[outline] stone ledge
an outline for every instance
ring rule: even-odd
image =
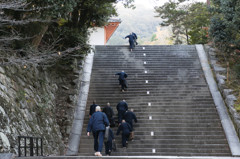
[[[221,66],[216,64],[212,62],[211,63],[211,67],[213,68],[217,66],[220,69],[213,69],[213,73],[215,74],[217,79],[218,85],[219,90],[222,92],[224,100],[227,106],[232,117],[232,119],[237,130],[238,136],[240,136],[240,115],[236,110],[234,107],[234,104],[236,100],[236,97],[232,94],[233,90],[229,89],[227,89],[225,84],[226,76],[220,74],[223,73],[226,71],[226,68],[221,67]],[[208,46],[205,46],[206,53],[208,54],[209,61],[216,60],[216,50],[215,49]],[[215,56],[213,56],[214,54]]]
[[[15,158],[14,154],[10,153],[0,153],[0,159],[11,159]]]
[[[218,87],[220,86],[218,85],[213,77],[213,73],[210,66],[208,61],[212,59],[207,59],[207,55],[202,45],[196,45],[197,52],[199,57],[202,68],[211,93],[218,112],[222,125],[223,128],[226,135],[227,140],[229,145],[229,147],[233,156],[239,156],[240,154],[240,145],[239,138],[237,135],[236,130],[234,126],[233,122],[230,117],[226,106]]]

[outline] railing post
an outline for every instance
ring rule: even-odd
[[[43,156],[43,139],[40,137],[34,137],[22,136],[18,136],[18,156],[21,157],[23,156],[23,152],[26,158],[27,154],[30,156],[34,156],[34,155],[39,156],[40,152],[39,152],[41,149],[41,156]],[[24,145],[21,145],[21,140],[25,140],[23,142]],[[24,152],[21,151],[23,148]],[[30,155],[28,153],[26,152],[30,152]],[[36,147],[35,145],[36,143]],[[34,151],[35,149],[35,153]]]
[[[21,138],[22,137],[18,136],[18,146],[19,144],[18,149],[18,156],[21,157],[21,140],[20,142]]]
[[[36,138],[36,151],[38,157],[38,138]]]
[[[41,156],[43,156],[43,139],[41,137]]]
[[[30,156],[33,156],[33,139],[34,138],[30,137]]]
[[[26,141],[26,137],[24,137],[24,152],[25,156],[27,156],[26,152],[27,154],[26,144],[27,146]]]

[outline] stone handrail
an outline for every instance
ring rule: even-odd
[[[74,118],[68,144],[68,149],[66,153],[67,156],[73,156],[78,154],[79,147],[81,134],[83,126],[84,118],[85,114],[85,110],[87,102],[88,94],[90,83],[91,74],[92,70],[93,60],[94,54],[92,50],[91,53],[88,54],[85,60],[81,78],[80,83],[80,89],[77,104],[75,109]]]

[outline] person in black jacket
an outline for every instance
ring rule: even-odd
[[[127,83],[126,78],[129,76],[123,71],[121,72],[114,74],[119,76],[118,81],[119,79],[119,85],[121,85],[121,91],[124,92],[124,89],[127,88]]]
[[[96,100],[93,100],[93,104],[90,106],[89,117],[90,118],[95,111],[96,107],[97,107]]]
[[[108,121],[109,119],[110,125],[111,127],[115,126],[113,115],[114,117],[114,114],[113,109],[111,107],[109,102],[108,101],[107,106],[104,107],[102,112],[103,112],[107,115]]]
[[[118,112],[118,123],[121,123],[122,120],[126,111],[128,110],[128,105],[124,99],[122,101],[118,103],[116,107]]]
[[[131,33],[125,37],[125,39],[128,38],[129,40],[130,49],[131,53],[134,47],[134,37]]]
[[[92,131],[94,139],[94,144],[95,156],[102,156],[101,152],[103,144],[104,138],[105,126],[109,126],[109,122],[105,113],[101,112],[101,110],[100,106],[97,106],[96,108],[96,112],[92,114],[92,115],[89,121],[87,129],[87,136],[90,136],[90,132]]]
[[[111,131],[111,127],[109,130],[109,134],[107,142],[104,142],[105,146],[105,154],[108,156],[110,156],[112,151],[112,143],[114,139],[115,141],[114,136],[114,134],[112,130]]]
[[[120,126],[118,127],[117,134],[115,135],[119,135],[119,134],[122,130],[122,144],[123,148],[126,148],[127,141],[131,131],[132,131],[131,126],[126,122],[124,121],[126,120],[122,120],[122,122]]]
[[[137,40],[137,36],[133,31],[132,34],[134,38],[134,42],[137,46],[138,45]]]
[[[131,109],[127,111],[126,111],[124,115],[124,118],[127,123],[129,123],[129,124],[133,130],[133,121],[132,123],[133,119],[135,123],[137,123],[137,119],[135,113],[133,111],[135,110]]]

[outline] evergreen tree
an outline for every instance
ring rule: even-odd
[[[180,2],[176,2],[171,0],[170,1],[164,4],[163,6],[157,7],[155,9],[158,14],[159,15],[155,17],[159,17],[165,20],[159,25],[164,26],[172,26],[172,31],[174,36],[175,44],[182,44],[184,39],[183,35],[186,35],[185,32],[186,29],[183,24],[184,24],[184,20],[186,13],[187,12],[183,9],[179,7]]]
[[[208,10],[208,9],[204,3],[193,3],[189,8],[188,21],[189,27],[189,31],[188,33],[190,37],[189,44],[205,44],[209,41],[208,34],[208,30],[210,23],[210,18],[211,16],[209,11]]]
[[[210,9],[211,11],[214,15],[211,19],[210,31],[210,35],[214,43],[219,47],[224,50],[228,50],[231,52],[232,49],[240,49],[240,31],[239,33],[240,27],[240,1],[238,0],[225,0],[223,1],[219,0],[215,0],[217,1],[212,1],[212,4]]]
[[[6,50],[6,55],[9,55],[9,49],[13,49],[11,52],[20,57],[36,54],[49,54],[61,51],[62,55],[65,51],[68,55],[70,52],[85,53],[90,48],[87,44],[88,36],[88,29],[95,26],[102,26],[106,24],[111,16],[116,15],[115,3],[120,2],[127,6],[131,7],[133,0],[18,0],[18,3],[14,0],[1,0],[3,1],[0,5],[0,47],[5,49],[2,49],[2,53]]]
[[[211,19],[210,32],[210,36],[216,47],[220,50],[221,50],[221,54],[219,54],[229,65],[230,69],[234,70],[237,78],[240,78],[240,1],[238,0],[214,0],[216,1],[211,1],[211,5],[210,10],[214,15]]]
[[[158,17],[162,18],[164,20],[161,24],[161,26],[172,26],[173,38],[175,40],[175,44],[181,44],[185,43],[186,44],[207,43],[208,38],[207,37],[207,28],[209,24],[209,13],[207,9],[207,7],[204,3],[200,3],[184,4],[184,2],[188,0],[182,0],[174,1],[170,0],[170,1],[166,3],[162,6],[160,7],[156,7],[155,9],[158,14],[157,18]]]

